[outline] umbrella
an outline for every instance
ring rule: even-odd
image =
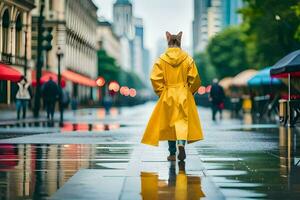
[[[270,71],[271,76],[274,77],[279,77],[281,78],[288,77],[288,100],[290,103],[291,97],[291,86],[290,82],[291,77],[300,77],[300,50],[299,50],[292,52],[284,57],[275,64]],[[288,110],[290,110],[289,103],[288,105]]]
[[[280,60],[271,68],[270,73],[272,77],[277,77],[279,78],[291,76],[294,77],[300,77],[300,50],[298,50],[291,53],[284,57]]]
[[[248,81],[248,85],[250,86],[254,86],[271,85],[280,85],[282,83],[279,79],[271,77],[270,74],[271,67],[267,67],[267,68],[261,70],[253,77]]]

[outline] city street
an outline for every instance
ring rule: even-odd
[[[65,113],[65,126],[60,129],[56,122],[54,127],[43,128],[47,123],[32,123],[26,122],[15,125],[1,127],[0,164],[1,194],[0,199],[62,199],[66,200],[85,199],[149,199],[153,200],[158,199],[242,199],[254,198],[259,199],[300,199],[300,194],[300,154],[299,129],[280,128],[276,125],[268,124],[252,125],[249,116],[244,116],[244,121],[230,119],[227,112],[222,122],[212,123],[210,109],[199,107],[199,112],[205,136],[204,140],[187,146],[187,158],[185,163],[169,162],[165,160],[168,155],[167,143],[162,142],[159,148],[140,144],[143,131],[155,103],[151,103],[128,108],[112,109],[110,116],[105,116],[105,109],[85,109],[79,110],[75,113],[69,111]],[[18,131],[24,135],[17,135]],[[35,134],[25,135],[30,132]]]

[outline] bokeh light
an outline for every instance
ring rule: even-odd
[[[104,86],[105,84],[105,79],[102,77],[98,77],[96,80],[96,84],[100,87]]]
[[[109,89],[110,91],[117,92],[118,92],[120,88],[120,85],[115,81],[111,81],[109,84],[108,90]]]
[[[210,85],[209,84],[206,88],[206,93],[210,93],[211,89],[212,86]]]
[[[132,97],[135,97],[136,95],[136,90],[133,88],[132,87],[129,91],[129,95]]]
[[[205,94],[206,90],[206,87],[202,86],[200,88],[199,86],[198,93],[200,95],[201,95]]]

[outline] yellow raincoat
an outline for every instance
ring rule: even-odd
[[[156,62],[153,67],[151,75],[151,81],[155,92],[160,97],[149,121],[141,143],[158,146],[160,140],[186,140],[190,143],[203,139],[203,135],[197,110],[193,95],[198,89],[200,85],[200,78],[197,69],[193,60],[189,55],[179,48],[168,48],[166,52],[160,56],[160,57]]]

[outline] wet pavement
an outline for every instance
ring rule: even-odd
[[[187,146],[187,159],[185,163],[167,162],[166,158],[168,154],[166,143],[161,143],[160,147],[148,147],[139,143],[146,123],[153,107],[153,103],[130,108],[113,109],[111,115],[106,117],[103,109],[88,109],[80,110],[76,113],[68,112],[65,116],[66,120],[63,128],[44,126],[42,122],[40,126],[29,126],[27,122],[21,126],[1,126],[0,132],[3,136],[0,141],[0,199],[152,199],[289,199],[300,199],[300,134],[299,129],[281,128],[273,124],[252,124],[247,116],[242,120],[230,119],[226,117],[222,122],[215,123],[210,120],[210,113],[208,109],[198,108],[205,134],[205,140]],[[33,135],[23,135],[32,131]]]

